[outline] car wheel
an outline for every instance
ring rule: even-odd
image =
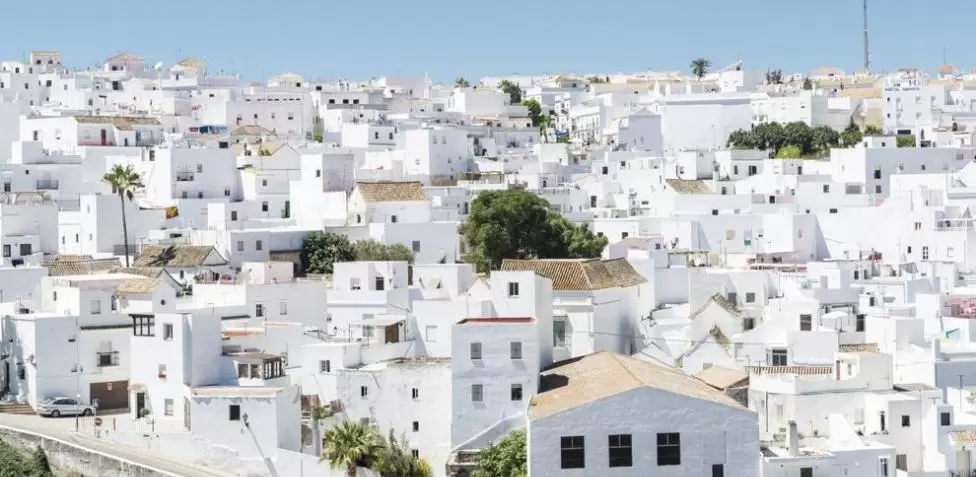
[[[92,414],[92,410],[90,409],[86,409],[82,412],[82,416],[91,416]]]
[[[55,418],[60,417],[60,412],[57,410],[53,410],[50,415],[51,417]]]

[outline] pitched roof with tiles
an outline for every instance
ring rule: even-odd
[[[99,125],[106,124],[110,124],[121,130],[132,130],[134,126],[140,125],[159,126],[162,124],[159,119],[147,117],[134,117],[112,116],[83,116],[74,116],[74,120],[79,124],[95,124]]]
[[[120,283],[117,288],[117,292],[125,294],[130,294],[151,293],[159,281],[157,279],[143,278],[126,279]]]
[[[615,287],[626,287],[645,283],[646,279],[635,270],[625,259],[604,260],[594,259],[543,259],[527,260],[505,259],[502,263],[500,270],[505,271],[532,271],[540,275],[552,279],[554,291],[581,291],[605,289]]]
[[[740,387],[748,382],[749,374],[740,370],[718,366],[712,366],[694,375],[694,377],[717,389],[727,389],[733,387]]]
[[[53,261],[42,264],[48,269],[49,276],[57,276],[88,275],[97,273],[106,272],[119,267],[121,262],[116,258],[95,259],[88,256],[55,256]]]
[[[779,375],[830,375],[833,371],[833,367],[829,366],[804,366],[800,365],[786,366],[770,366],[765,365],[761,366],[748,366],[746,369],[751,373],[761,376],[766,375],[770,376]]]
[[[691,398],[704,400],[738,409],[745,409],[730,397],[699,380],[678,370],[654,364],[609,352],[602,352],[557,363],[542,373],[540,392],[530,402],[529,417],[534,420],[549,417],[590,403],[641,388],[652,388]]]
[[[363,182],[357,182],[357,188],[366,202],[392,202],[415,201],[430,201],[430,198],[424,190],[420,182],[373,181],[365,181]]]
[[[157,267],[180,268],[199,267],[204,265],[208,257],[218,252],[211,246],[200,246],[178,245],[169,246],[159,245],[145,246],[133,262],[132,266],[137,268],[146,267]]]
[[[697,195],[714,193],[703,180],[667,179],[666,182],[670,188],[679,194]]]
[[[858,343],[854,344],[843,344],[839,345],[839,352],[848,353],[880,353],[880,349],[878,343]]]

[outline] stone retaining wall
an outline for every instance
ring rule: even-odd
[[[52,467],[58,475],[76,473],[86,477],[180,477],[173,474],[151,468],[60,440],[25,431],[4,426],[0,426],[0,439],[14,447],[30,453],[39,446],[45,451]]]

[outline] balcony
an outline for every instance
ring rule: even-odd
[[[35,189],[40,190],[59,190],[59,180],[37,180]]]
[[[176,172],[176,182],[185,182],[194,181],[194,173],[190,172]]]

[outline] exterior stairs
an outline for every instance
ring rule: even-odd
[[[34,409],[28,404],[24,403],[0,403],[0,413],[23,415],[34,415],[35,413]]]

